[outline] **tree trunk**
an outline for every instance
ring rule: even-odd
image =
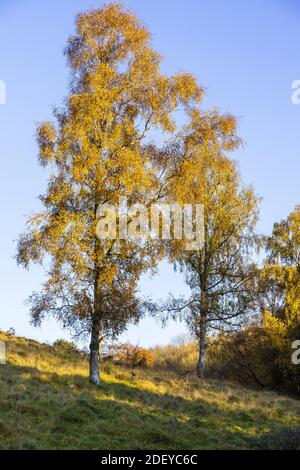
[[[99,353],[100,331],[100,325],[101,323],[99,318],[94,318],[92,322],[91,340],[90,345],[90,382],[96,385],[100,385],[101,381],[100,382]]]
[[[205,374],[205,368],[206,346],[206,340],[207,318],[207,296],[205,291],[202,290],[200,303],[201,307],[200,316],[200,321],[199,344],[199,354],[197,366],[196,373],[199,378],[204,378]]]
[[[102,341],[102,330],[101,311],[100,307],[101,303],[99,295],[99,275],[100,271],[98,258],[100,250],[99,238],[95,237],[94,250],[95,257],[95,261],[94,298],[94,307],[92,319],[91,341],[90,344],[90,382],[96,385],[101,385],[100,376],[100,344]],[[95,200],[94,211],[94,216],[96,221],[98,204]]]
[[[200,331],[199,340],[199,356],[198,360],[196,373],[199,378],[204,378],[205,374],[205,366],[206,346],[206,319],[201,321]]]

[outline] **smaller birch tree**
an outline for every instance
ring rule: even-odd
[[[246,314],[251,311],[251,262],[250,253],[255,241],[254,230],[257,218],[257,200],[252,187],[243,187],[236,163],[228,158],[226,154],[239,146],[240,141],[236,133],[237,123],[233,116],[220,114],[216,111],[202,113],[195,109],[190,112],[190,120],[173,145],[173,152],[177,154],[176,165],[176,174],[169,183],[169,197],[173,202],[183,204],[202,204],[204,209],[204,244],[200,250],[187,250],[184,241],[173,241],[170,245],[170,259],[184,272],[186,281],[191,290],[191,296],[187,298],[170,297],[162,307],[165,314],[185,320],[192,334],[198,339],[199,355],[196,371],[199,377],[204,377],[207,336],[210,332],[224,328],[237,327]]]

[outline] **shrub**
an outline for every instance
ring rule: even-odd
[[[70,353],[79,352],[79,351],[76,344],[70,341],[65,340],[61,339],[57,339],[53,344],[53,348],[57,351],[59,352]]]
[[[7,333],[7,335],[11,336],[15,336],[16,334],[16,332],[14,328],[12,327],[8,329],[6,333]]]
[[[209,376],[218,379],[225,379],[239,382],[244,385],[261,388],[272,385],[275,381],[275,375],[274,366],[275,362],[274,351],[267,333],[262,326],[254,324],[237,332],[225,333],[219,335],[211,340],[208,350],[207,365],[207,372]]]
[[[133,368],[138,366],[143,367],[149,367],[153,365],[153,357],[152,352],[148,350],[137,346],[132,345],[129,343],[119,343],[111,347],[111,352],[115,361],[120,364],[132,367]]]
[[[211,341],[207,356],[207,375],[217,379],[224,379],[232,381],[236,381],[244,385],[259,388],[267,387],[274,390],[295,395],[299,397],[300,388],[299,381],[299,372],[297,366],[293,365],[291,359],[291,347],[292,341],[283,336],[276,334],[276,329],[255,323],[239,331],[219,335]]]

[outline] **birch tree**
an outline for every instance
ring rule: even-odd
[[[137,296],[137,282],[141,273],[158,261],[146,247],[125,240],[115,249],[115,240],[100,240],[96,234],[98,207],[103,204],[117,205],[121,196],[127,197],[129,204],[137,202],[147,204],[160,193],[160,182],[145,141],[150,130],[156,128],[168,134],[175,130],[174,112],[179,106],[184,109],[201,100],[202,91],[191,74],[183,73],[169,77],[160,72],[160,55],[151,47],[149,32],[134,14],[117,4],[110,4],[100,9],[92,10],[79,14],[76,20],[76,34],[69,39],[66,54],[71,73],[70,90],[62,109],[56,109],[54,122],[42,122],[37,129],[40,164],[44,166],[51,164],[52,171],[46,192],[41,198],[43,209],[29,218],[26,231],[18,241],[17,262],[27,268],[31,262],[43,264],[47,273],[41,292],[32,294],[30,298],[32,321],[38,325],[46,315],[52,315],[66,327],[90,333],[90,381],[99,385],[99,343],[104,334],[117,335],[124,329],[128,321],[138,319],[143,307]]]
[[[216,111],[201,112],[195,109],[190,114],[190,120],[173,144],[173,154],[177,153],[176,164],[176,176],[172,178],[169,188],[169,197],[174,203],[187,204],[202,204],[204,211],[204,242],[202,248],[197,250],[187,250],[183,240],[170,242],[170,259],[184,272],[186,281],[192,293],[189,298],[170,297],[161,307],[165,314],[185,320],[192,334],[197,338],[199,349],[199,357],[196,369],[198,377],[205,377],[205,361],[208,333],[223,328],[235,328],[251,309],[251,268],[252,264],[250,254],[255,241],[254,230],[257,218],[257,200],[252,187],[247,187],[242,184],[236,163],[228,157],[227,153],[236,149],[241,144],[237,134],[237,121],[232,115],[223,115]]]

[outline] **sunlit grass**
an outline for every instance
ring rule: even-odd
[[[0,448],[7,449],[223,449],[257,448],[260,435],[270,430],[279,430],[284,427],[300,425],[300,402],[274,393],[253,391],[234,385],[209,380],[201,381],[192,376],[180,379],[170,372],[144,369],[137,369],[135,377],[125,368],[106,363],[103,368],[103,387],[92,387],[88,381],[88,363],[85,355],[59,352],[50,347],[22,338],[9,337],[0,333],[0,338],[7,343],[7,365],[0,366]]]

